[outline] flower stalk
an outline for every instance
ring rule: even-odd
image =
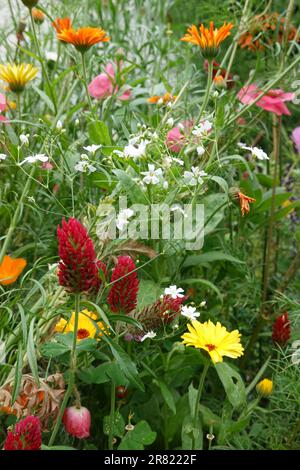
[[[197,425],[197,421],[199,412],[200,402],[204,385],[205,379],[210,365],[209,361],[206,361],[200,378],[197,394],[194,413],[193,420],[193,431],[192,446],[192,450],[195,450],[195,439],[194,430],[196,429]]]
[[[48,444],[50,448],[54,442],[63,418],[64,412],[68,403],[69,399],[73,392],[75,383],[75,379],[77,359],[77,353],[76,348],[77,344],[78,322],[79,315],[80,309],[80,294],[76,293],[75,296],[75,318],[73,336],[72,348],[70,358],[69,376],[68,387],[65,394],[54,428]]]

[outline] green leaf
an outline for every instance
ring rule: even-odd
[[[34,327],[35,319],[33,318],[30,324],[28,337],[27,346],[27,352],[28,362],[33,375],[38,385],[39,385],[39,381],[38,370],[36,355],[35,350],[36,339],[34,337]]]
[[[139,288],[137,300],[137,308],[140,310],[156,301],[161,293],[161,288],[157,284],[150,280],[144,280],[142,279],[139,284]]]
[[[18,350],[17,361],[16,360],[15,371],[14,384],[12,393],[11,404],[12,405],[14,404],[19,394],[22,376],[23,358],[23,354],[22,343],[20,342]]]
[[[223,297],[219,289],[211,282],[207,280],[199,278],[200,279],[197,278],[193,279],[183,279],[181,280],[181,284],[189,284],[187,285],[194,284],[198,284],[196,283],[202,284],[213,290],[217,295],[222,303],[223,301]]]
[[[109,345],[113,355],[124,374],[127,378],[129,382],[136,386],[139,390],[144,391],[144,385],[138,375],[138,371],[135,364],[131,359],[129,355],[121,348],[121,346],[114,342],[107,336],[103,335],[103,340],[107,342]]]
[[[153,432],[147,422],[143,420],[136,425],[133,430],[127,432],[119,445],[118,450],[143,450],[145,445],[151,445],[155,441],[156,437],[156,432]]]
[[[26,348],[27,340],[27,327],[26,318],[23,306],[22,305],[18,303],[18,306],[21,318],[21,325],[22,329],[23,341],[24,348]]]
[[[59,446],[53,446],[49,447],[43,444],[42,443],[41,450],[49,451],[62,450],[76,450],[78,449],[68,446],[63,446],[57,445]]]
[[[55,114],[55,109],[53,104],[51,100],[45,92],[44,92],[33,84],[31,85],[34,90],[40,97],[45,103],[48,107],[52,113],[53,114]]]
[[[50,343],[46,343],[41,346],[41,352],[43,356],[50,357],[56,357],[66,353],[70,351],[69,347],[63,344],[56,342],[48,342]]]
[[[97,342],[97,340],[92,338],[85,338],[87,339],[83,339],[77,343],[76,348],[77,352],[79,353],[83,351],[86,351],[91,352],[96,350]]]
[[[125,431],[125,422],[122,416],[119,411],[116,411],[114,418],[113,429],[113,436],[120,437],[121,439],[124,435]],[[104,417],[103,422],[103,433],[108,436],[109,435],[110,425],[110,417],[109,415]]]
[[[183,422],[181,434],[182,444],[182,450],[202,450],[203,446],[203,432],[201,422],[199,418],[198,419],[195,427],[194,428],[192,416],[186,415]]]
[[[147,204],[148,202],[147,198],[145,194],[140,187],[134,180],[132,176],[124,171],[122,170],[116,169],[112,171],[116,176],[117,177],[119,182],[128,196],[130,197],[132,203],[141,204]]]
[[[163,398],[166,404],[173,413],[174,415],[176,412],[176,407],[174,398],[172,393],[166,384],[166,383],[161,380],[157,380],[155,379],[154,378],[153,383],[159,387]]]
[[[218,176],[211,176],[210,179],[211,180],[215,181],[223,190],[227,195],[229,189],[228,187],[228,184],[225,179],[222,178]]]
[[[78,375],[81,380],[86,383],[90,384],[94,383],[95,384],[99,384],[109,382],[112,380],[114,380],[116,384],[125,384],[127,380],[124,375],[117,363],[108,362],[95,367],[90,367],[79,372]]]
[[[215,364],[215,368],[222,383],[226,393],[228,399],[233,407],[237,408],[246,403],[246,396],[245,387],[241,377],[234,369],[224,362]]]
[[[188,256],[183,264],[183,267],[187,267],[196,266],[200,264],[211,263],[211,262],[220,261],[228,261],[234,263],[244,264],[244,261],[242,261],[236,258],[229,254],[219,251],[212,251],[210,252],[205,253],[198,255],[194,255]]]
[[[272,203],[272,190],[270,190],[265,193],[264,194],[261,201],[259,205],[255,206],[255,213],[257,213],[268,210],[271,207]],[[281,205],[282,203],[290,198],[291,194],[290,192],[286,192],[286,190],[287,189],[278,187],[275,192],[275,206]]]
[[[101,144],[106,146],[110,146],[111,145],[111,141],[108,128],[106,124],[102,121],[93,121],[88,124],[88,128],[89,138],[92,143],[97,144]]]

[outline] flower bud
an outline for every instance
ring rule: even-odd
[[[39,0],[21,0],[24,5],[30,9],[31,9],[37,5]]]
[[[73,436],[78,437],[76,438],[83,439],[89,437],[90,433],[91,417],[89,410],[87,408],[80,406],[74,406],[66,408],[63,417],[63,422],[66,432]]]
[[[256,390],[258,394],[264,397],[267,397],[271,395],[272,393],[273,388],[273,384],[272,380],[266,378],[262,380],[256,385]]]

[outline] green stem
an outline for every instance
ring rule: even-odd
[[[4,242],[0,253],[0,264],[1,264],[8,248],[14,231],[17,225],[23,203],[26,196],[30,188],[31,181],[33,177],[35,171],[35,167],[34,164],[27,179],[27,180],[20,198],[12,220],[9,228]]]
[[[207,84],[205,93],[204,97],[199,116],[197,120],[197,123],[199,123],[206,108],[209,100],[209,97],[211,89],[213,76],[213,61],[214,60],[210,59],[208,61],[208,71]]]
[[[68,386],[61,406],[59,412],[52,434],[49,441],[48,446],[51,447],[54,442],[60,426],[63,416],[64,412],[74,388],[75,380],[76,367],[77,357],[77,350],[76,352],[77,341],[78,323],[80,308],[80,294],[75,294],[75,317],[73,335],[73,339],[70,360],[69,375]]]
[[[83,52],[81,55],[82,59],[82,63],[83,77],[84,84],[87,98],[90,109],[93,113],[93,107],[90,95],[88,90],[87,79],[87,74],[85,57],[85,53]]]
[[[198,416],[199,412],[200,402],[202,394],[204,384],[207,373],[208,370],[210,365],[209,361],[207,361],[204,366],[199,383],[196,400],[194,413],[193,420],[193,433],[192,446],[192,450],[195,450],[195,441],[194,430],[196,429]]]
[[[42,57],[36,32],[35,25],[32,13],[32,7],[28,10],[30,11],[30,15],[33,34],[35,45],[40,63],[42,68],[43,74],[46,80],[49,91],[51,96],[51,100],[52,100],[55,112],[56,115],[57,113],[57,106],[55,97],[53,89],[50,82],[46,68],[44,64],[44,61]]]
[[[109,450],[113,450],[113,438],[114,438],[113,434],[115,417],[115,413],[116,389],[116,384],[114,380],[112,380],[111,385],[111,403],[110,416],[109,433],[108,448]]]

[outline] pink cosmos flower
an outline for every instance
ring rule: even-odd
[[[4,95],[0,93],[0,113],[3,111],[5,111],[7,107],[7,103],[6,99]],[[0,120],[0,121],[5,122],[7,122],[8,121],[6,117],[0,114]]]
[[[166,139],[166,144],[168,148],[172,151],[176,153],[179,153],[186,142],[187,136],[190,132],[193,125],[192,121],[186,120],[188,121],[183,121],[180,126],[176,126],[171,129],[167,134]]]
[[[294,129],[292,133],[292,139],[295,145],[296,149],[299,155],[300,153],[300,127],[298,127]]]
[[[284,102],[293,100],[295,96],[295,93],[286,93],[280,89],[271,89],[259,100],[256,103],[256,105],[267,111],[274,113],[279,116],[284,115],[289,115],[291,114]],[[242,103],[247,105],[252,103],[259,95],[261,91],[255,84],[251,84],[251,85],[243,87],[239,92],[237,96]]]
[[[118,85],[115,84],[115,69],[114,64],[108,63],[105,68],[105,72],[95,77],[92,81],[88,86],[88,90],[90,95],[94,98],[99,100],[104,99],[115,94],[117,94],[118,90]],[[124,101],[129,99],[131,96],[131,89],[127,89],[117,98]],[[121,62],[120,67],[121,69]]]
[[[89,437],[90,433],[89,433],[91,422],[91,415],[88,409],[82,406],[76,407],[77,406],[67,407],[63,416],[63,422],[65,429],[69,434],[78,438],[83,439]]]

